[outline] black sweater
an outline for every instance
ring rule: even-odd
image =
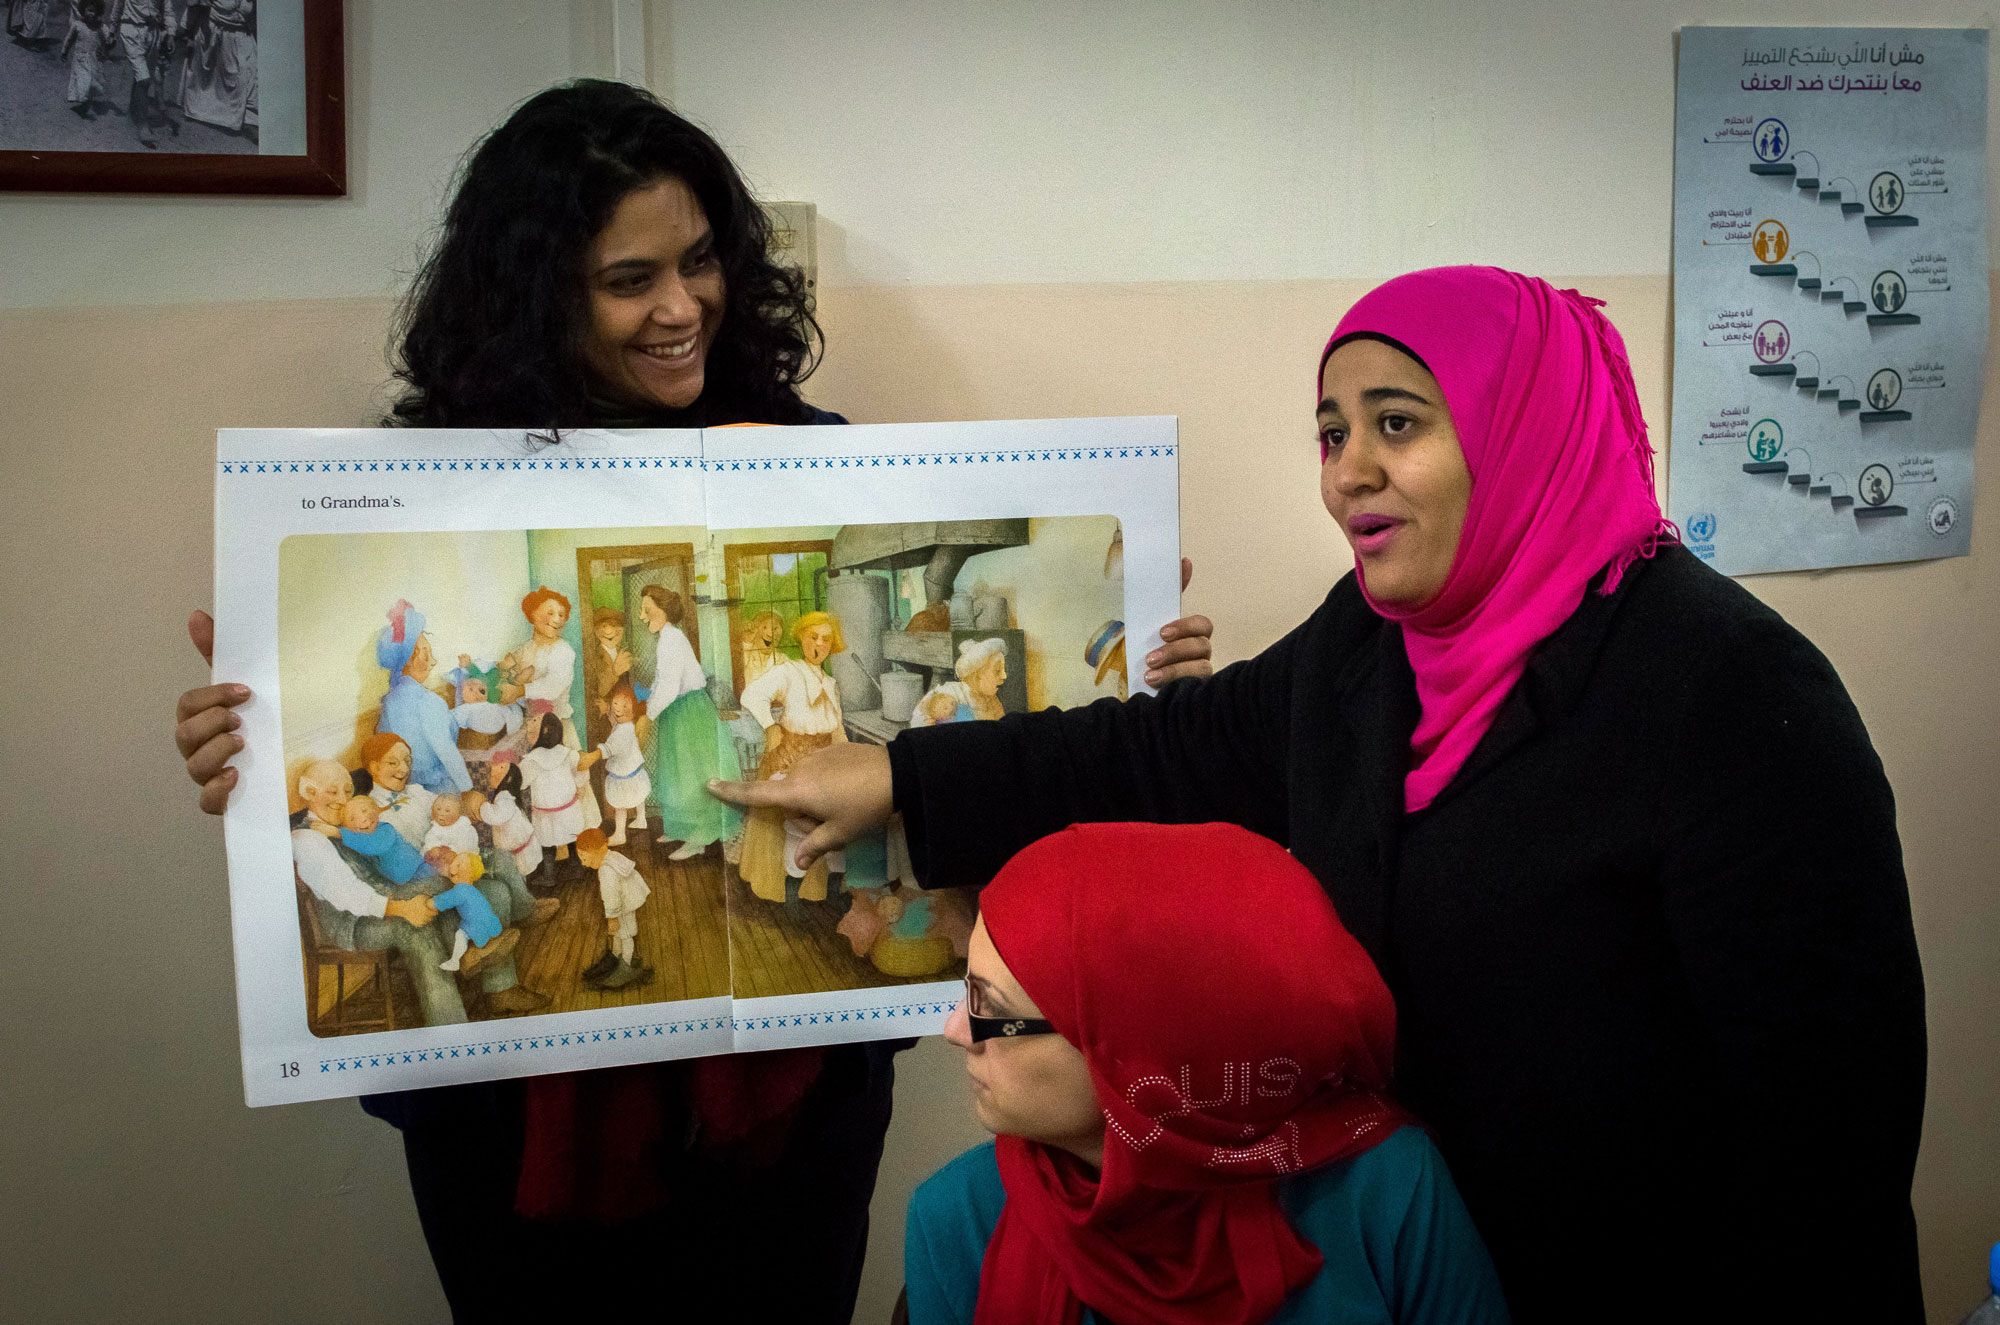
[[[1910,1193],[1926,1084],[1923,993],[1890,787],[1860,719],[1830,663],[1780,617],[1678,546],[1636,564],[1611,597],[1594,592],[1537,651],[1475,754],[1428,809],[1405,815],[1401,789],[1419,706],[1400,628],[1373,614],[1348,575],[1307,622],[1257,657],[1150,697],[907,732],[890,749],[918,872],[930,887],[983,882],[1020,846],[1074,821],[1236,822],[1278,840],[1315,873],[1394,991],[1399,1009],[1398,1095],[1435,1132],[1522,1320],[1727,1319],[1782,1305],[1876,1323],[1922,1318]],[[1216,878],[1216,905],[1256,906]]]

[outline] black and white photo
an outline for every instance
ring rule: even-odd
[[[0,47],[0,187],[118,191],[330,192],[327,169],[299,171],[301,162],[324,168],[327,146],[338,146],[340,125],[321,125],[315,142],[313,117],[339,119],[340,88],[326,88],[328,68],[338,80],[341,5],[336,0],[0,0],[6,28]],[[282,188],[283,178],[308,187]]]

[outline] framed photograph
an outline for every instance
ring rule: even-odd
[[[346,193],[343,0],[0,0],[0,190],[127,193],[200,193],[340,196]]]

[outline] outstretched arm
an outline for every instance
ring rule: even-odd
[[[1285,840],[1284,747],[1289,724],[1294,656],[1305,626],[1263,654],[1209,678],[1172,684],[1160,694],[988,721],[906,730],[889,748],[839,743],[805,758],[782,781],[711,784],[715,795],[742,806],[770,805],[819,822],[797,853],[800,865],[885,824],[893,811],[902,812],[919,875],[928,887],[983,882],[1022,845],[1074,822],[1117,820],[1171,822],[1232,821]]]
[[[895,808],[903,814],[914,866],[926,887],[984,883],[1022,846],[1073,823],[1129,820],[1168,823],[1224,821],[1243,825],[1283,843],[1287,838],[1285,755],[1299,631],[1264,653],[1206,679],[1172,684],[1156,695],[1021,715],[994,722],[950,724],[905,732],[890,748]]]

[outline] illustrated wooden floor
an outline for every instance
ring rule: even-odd
[[[900,985],[961,978],[962,960],[936,975],[916,979],[887,976],[855,953],[836,928],[849,900],[837,894],[825,902],[770,903],[754,897],[717,850],[687,863],[666,860],[670,847],[651,842],[652,833],[634,833],[620,850],[635,860],[653,892],[638,914],[637,956],[654,971],[649,981],[614,992],[584,986],[580,975],[605,952],[606,928],[595,875],[568,876],[553,893],[562,904],[550,921],[523,930],[515,955],[521,986],[551,998],[546,1013],[615,1008],[729,994],[745,998]],[[399,1028],[416,1024],[417,1004],[408,974],[397,957],[389,966]],[[349,1008],[379,1010],[380,996],[366,979],[346,990]],[[326,971],[318,996],[323,1021],[332,1007],[331,971]],[[465,983],[473,1020],[486,1020],[473,981]]]
[[[542,926],[525,929],[515,956],[522,986],[551,998],[548,1013],[594,1010],[728,994],[730,987],[720,860],[714,857],[671,863],[665,857],[673,848],[651,843],[651,833],[633,832],[625,845],[614,848],[634,860],[651,888],[651,896],[638,913],[637,958],[655,972],[649,980],[614,992],[585,987],[580,975],[606,952],[606,925],[595,873],[569,876],[553,894],[562,901],[558,914]]]
[[[734,960],[734,992],[739,999],[835,990],[892,986],[961,979],[965,971],[962,959],[936,975],[914,978],[887,976],[868,961],[855,955],[851,944],[835,929],[850,904],[847,897],[830,888],[828,901],[773,903],[754,897],[733,868],[729,868],[729,921]]]

